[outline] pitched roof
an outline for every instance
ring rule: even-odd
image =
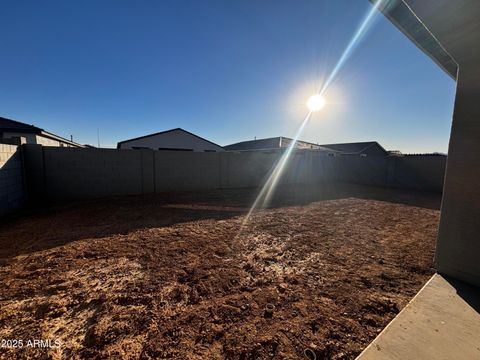
[[[168,133],[176,131],[181,131],[188,134],[214,145],[218,147],[223,149],[223,147],[211,141],[201,137],[195,134],[185,130],[181,128],[176,128],[168,130],[154,133],[138,137],[125,140],[121,141],[117,143],[117,148],[120,148],[120,145],[124,143],[132,141],[150,137],[154,136]]]
[[[44,130],[33,125],[28,125],[28,124],[17,121],[2,117],[0,117],[0,130],[5,131],[16,131],[32,133],[39,133]]]
[[[290,142],[294,140],[294,139],[286,137],[270,137],[272,138],[267,138],[251,140],[244,141],[224,146],[225,150],[254,150],[267,149],[266,145],[270,149],[277,148],[281,147],[281,140],[286,140]],[[309,145],[313,146],[315,150],[333,151],[333,149],[329,149],[317,144],[312,143],[300,140],[297,140],[297,143],[302,144]]]
[[[345,153],[349,153],[354,154],[361,153],[370,148],[376,146],[387,155],[388,153],[378,142],[375,141],[363,142],[348,143],[328,144],[324,144],[320,146],[339,151]]]
[[[252,150],[265,149],[265,146],[270,146],[270,148],[275,148],[279,147],[281,137],[270,137],[272,138],[267,138],[251,140],[244,141],[230,144],[223,147],[227,150]]]

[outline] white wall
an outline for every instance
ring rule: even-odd
[[[224,151],[224,149],[218,146],[191,134],[180,130],[175,130],[169,132],[163,133],[125,142],[120,144],[120,149],[131,149],[134,147],[143,147],[157,150],[160,148],[187,149],[194,149],[192,150],[202,152],[206,150],[211,151]]]

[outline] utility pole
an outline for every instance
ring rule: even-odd
[[[100,139],[99,132],[99,128],[97,128],[97,147],[100,148]]]

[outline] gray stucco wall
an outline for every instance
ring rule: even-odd
[[[0,144],[0,216],[2,216],[21,207],[25,200],[24,176],[23,175],[21,150],[19,146],[14,145]]]
[[[263,151],[210,153],[142,150],[87,149],[44,147],[37,145],[24,145],[25,165],[29,192],[33,200],[46,198],[61,200],[89,198],[116,195],[151,193],[170,191],[189,191],[228,188],[258,187],[263,185],[271,171],[282,155],[282,151]],[[285,184],[300,183],[313,183],[329,181],[338,181],[377,186],[387,186],[436,191],[441,191],[445,158],[435,157],[410,158],[343,156],[331,156],[321,151],[295,150],[285,169],[281,182]]]

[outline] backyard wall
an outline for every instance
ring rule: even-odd
[[[29,193],[33,200],[47,199],[78,199],[117,195],[138,194],[152,192],[152,187],[148,180],[142,182],[144,177],[151,177],[150,173],[153,166],[153,160],[148,164],[144,163],[142,157],[145,151],[129,150],[69,148],[39,146],[41,145],[24,145],[25,163]]]
[[[0,144],[0,217],[19,208],[22,206],[26,198],[25,193],[24,179],[22,165],[21,147],[14,145]]]
[[[438,192],[442,192],[446,165],[446,156],[430,155],[416,155],[412,156],[346,156],[336,157],[336,169],[338,173],[338,178],[344,181],[359,184],[426,191]]]
[[[411,155],[413,156],[395,157],[389,157],[389,171],[388,180],[386,186],[391,187],[424,190],[438,192],[442,192],[443,188],[445,171],[446,171],[446,162],[447,158],[445,156],[431,155]]]
[[[115,195],[144,194],[171,191],[187,191],[253,187],[261,187],[282,155],[283,151],[209,152],[191,152],[140,150],[94,149],[85,149],[50,147],[35,145],[23,145],[29,193],[33,200],[48,199],[64,200],[90,198]],[[390,157],[330,156],[322,151],[295,150],[285,168],[281,183],[288,184],[297,183],[346,182],[376,186],[383,186],[435,191],[441,191],[442,187],[445,157]]]

